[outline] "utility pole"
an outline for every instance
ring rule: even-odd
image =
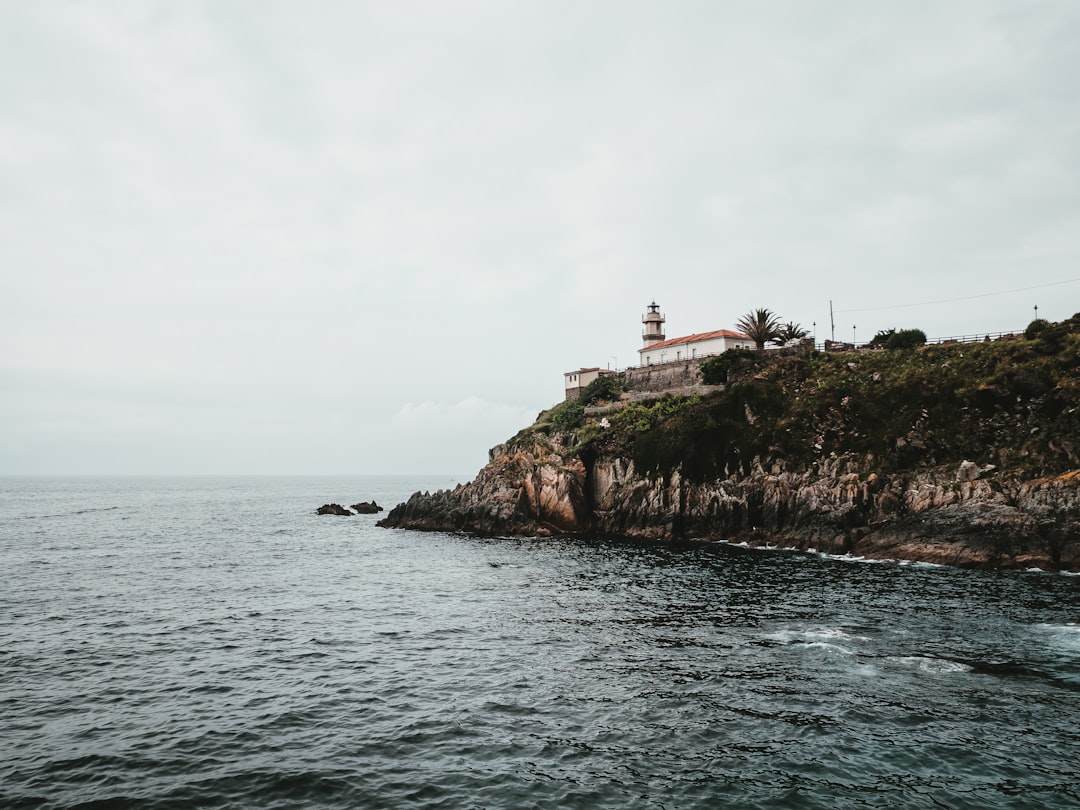
[[[833,314],[833,303],[831,299],[829,303],[830,307],[830,340],[835,342],[835,324]]]

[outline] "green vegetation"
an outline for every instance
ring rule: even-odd
[[[1050,322],[1044,319],[1039,318],[1031,321],[1025,330],[1024,335],[1025,339],[1032,340],[1037,338],[1040,334],[1051,326]]]
[[[668,477],[676,468],[689,480],[704,480],[752,470],[756,464],[802,470],[833,454],[868,458],[876,471],[911,469],[970,460],[1035,475],[1055,474],[1080,467],[1080,314],[1039,331],[1036,338],[920,346],[904,351],[809,352],[796,357],[731,351],[703,363],[714,380],[727,380],[725,391],[703,397],[671,397],[630,404],[607,415],[608,427],[601,426],[599,417],[584,417],[584,405],[611,400],[618,392],[588,388],[581,400],[556,405],[512,441],[563,434],[562,446],[584,456],[604,452],[632,457],[638,471]]]
[[[914,348],[925,344],[927,340],[925,333],[920,329],[910,329],[898,330],[894,328],[879,330],[869,342],[868,345],[877,348],[885,348],[891,350]]]
[[[778,327],[776,336],[773,338],[773,342],[778,345],[783,346],[796,341],[800,341],[808,337],[809,333],[806,329],[802,328],[799,323],[789,322]]]
[[[601,375],[586,386],[578,398],[564,401],[541,413],[533,425],[521,431],[510,440],[510,446],[521,446],[530,441],[549,436],[553,431],[563,434],[572,433],[585,425],[585,407],[617,401],[625,386],[625,375],[621,373],[610,373]]]
[[[924,332],[919,329],[907,329],[892,332],[885,343],[885,348],[889,350],[909,349],[926,344],[927,338]]]
[[[765,360],[760,354],[752,350],[735,348],[728,350],[719,355],[712,356],[702,361],[699,367],[702,382],[707,385],[717,385],[727,383],[732,376],[758,370],[764,366]]]
[[[872,337],[868,343],[869,346],[877,348],[884,348],[888,341],[897,331],[895,328],[888,328],[890,329],[880,330]]]
[[[767,308],[763,308],[752,311],[738,320],[736,325],[740,332],[754,341],[759,351],[763,351],[766,344],[776,339],[780,333],[781,325],[778,317]]]

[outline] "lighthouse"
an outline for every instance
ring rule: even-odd
[[[665,340],[665,336],[663,324],[666,320],[663,314],[659,312],[659,307],[654,301],[648,307],[648,312],[643,316],[642,321],[644,325],[643,336],[644,349],[647,349],[656,344]]]

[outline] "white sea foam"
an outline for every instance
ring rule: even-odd
[[[855,655],[858,643],[870,641],[868,637],[855,635],[836,628],[812,627],[813,628],[789,629],[781,630],[766,634],[761,638],[784,645],[806,649],[817,650],[849,656]]]
[[[972,667],[959,662],[923,656],[908,656],[906,657],[896,657],[889,659],[897,663],[914,668],[921,672],[932,674],[942,674],[966,672],[971,671]]]
[[[923,561],[905,559],[897,561],[899,565],[908,567],[919,568],[942,568],[947,567],[942,564],[934,563]]]
[[[826,559],[849,563],[880,564],[896,564],[897,560],[883,559],[874,559],[861,556],[851,555],[850,553],[840,554],[818,553],[817,556]]]
[[[1080,624],[1075,623],[1057,624],[1048,624],[1044,623],[1035,625],[1034,629],[1056,647],[1073,652],[1080,652]]]

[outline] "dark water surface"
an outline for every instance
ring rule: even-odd
[[[873,564],[713,545],[621,544],[597,541],[489,539],[377,529],[373,517],[316,517],[312,510],[323,502],[375,499],[389,507],[418,488],[446,487],[450,479],[0,479],[0,807],[444,807],[448,808],[933,807],[1080,807],[1080,578],[1035,572],[994,574],[913,565]]]

